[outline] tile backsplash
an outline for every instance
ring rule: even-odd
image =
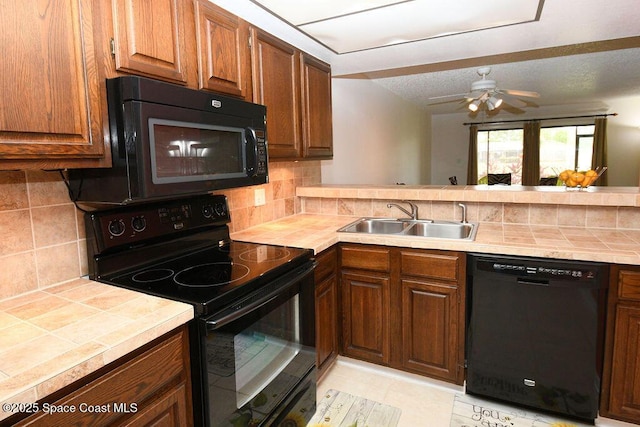
[[[1,171],[0,176],[0,184],[2,191],[0,198],[0,228],[2,235],[0,242],[0,299],[12,296],[78,277],[86,270],[85,241],[82,218],[69,198],[66,187],[58,171]]]
[[[58,171],[0,171],[0,230],[2,234],[0,241],[0,300],[76,278],[87,274],[86,245],[83,216],[70,200],[63,179]],[[295,187],[301,185],[314,185],[320,183],[320,161],[304,162],[270,162],[270,183],[258,186],[219,191],[228,197],[232,220],[230,231],[239,231],[248,227],[296,213],[301,209],[295,197]],[[265,189],[265,205],[254,206],[255,189]]]

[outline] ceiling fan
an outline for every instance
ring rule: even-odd
[[[504,95],[518,97],[537,98],[541,96],[536,92],[517,90],[498,89],[496,81],[487,78],[491,71],[491,67],[482,67],[477,70],[477,74],[482,78],[472,83],[470,91],[467,93],[439,96],[429,98],[429,100],[433,100],[454,97],[464,97],[466,103],[468,103],[467,107],[471,112],[475,112],[479,110],[480,106],[484,104],[490,112],[501,106],[503,102]]]

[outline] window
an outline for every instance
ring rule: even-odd
[[[523,129],[506,129],[504,130],[496,130],[478,131],[477,135],[478,165],[478,184],[487,184],[487,174],[511,173],[511,184],[522,184],[523,146]]]
[[[540,177],[547,177],[556,176],[564,170],[569,169],[584,171],[591,169],[595,125],[572,125],[570,126],[542,127],[540,131]],[[486,184],[488,174],[511,173],[511,184],[522,184],[523,154],[523,146],[524,130],[520,129],[482,130],[477,131],[477,167],[479,184]]]
[[[583,125],[579,126],[546,127],[541,129],[540,136],[540,169],[542,177],[556,176],[564,170],[569,169],[584,171],[591,169],[592,155],[594,137],[595,125]]]

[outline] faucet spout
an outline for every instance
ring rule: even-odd
[[[461,223],[467,223],[467,212],[466,205],[462,203],[459,203],[458,206],[461,207],[462,213],[461,211],[462,215]]]
[[[418,219],[418,206],[411,202],[405,200],[404,203],[408,203],[409,204],[411,208],[411,212],[410,212],[406,209],[400,205],[395,203],[391,203],[387,204],[388,209],[389,208],[395,207],[397,208],[410,217],[414,221]]]

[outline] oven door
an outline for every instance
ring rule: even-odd
[[[310,261],[308,265],[264,286],[260,290],[211,317],[200,319],[200,346],[198,389],[195,394],[201,394],[203,410],[204,426],[258,426],[279,425],[287,419],[294,425],[305,425],[315,412],[316,394],[314,291],[313,273],[314,263]]]

